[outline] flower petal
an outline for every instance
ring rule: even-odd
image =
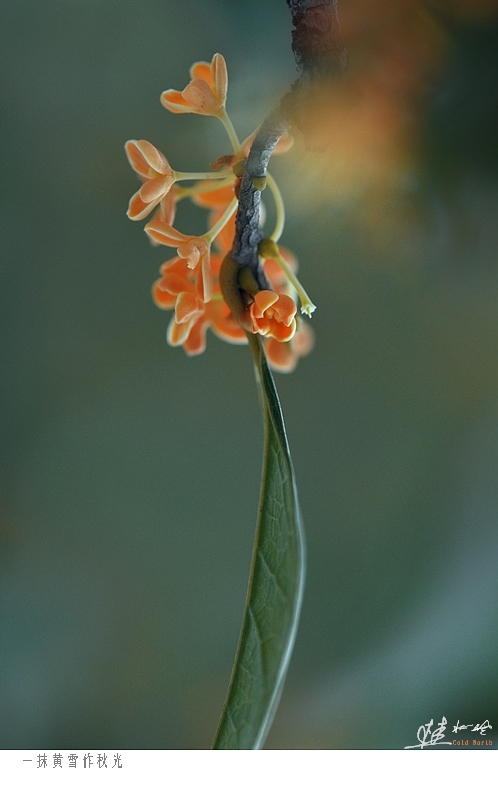
[[[165,91],[161,94],[160,99],[161,104],[168,110],[173,113],[191,113],[195,112],[189,103],[180,92],[172,89]]]
[[[188,279],[189,273],[189,269],[186,261],[177,256],[175,256],[163,263],[160,267],[160,273],[164,276],[170,272],[174,272],[176,274]]]
[[[228,76],[226,63],[224,57],[217,52],[213,57],[211,64],[211,70],[214,81],[214,92],[222,107],[224,107],[226,100],[228,84]]]
[[[156,199],[149,203],[145,203],[142,198],[139,190],[130,198],[127,215],[130,219],[135,221],[144,219],[153,210],[157,203]]]
[[[183,97],[196,113],[204,115],[217,115],[221,106],[208,83],[201,79],[195,79],[190,82],[182,93]]]
[[[168,178],[160,177],[161,178],[151,179],[144,183],[139,192],[141,199],[146,203],[153,202],[157,205],[167,193],[172,184]]]
[[[188,267],[191,269],[195,269],[200,259],[201,253],[197,245],[195,245],[191,240],[178,246],[178,255],[187,260]]]
[[[176,302],[175,313],[175,319],[178,324],[183,323],[193,318],[197,319],[204,311],[204,306],[195,293],[187,291],[179,294]]]
[[[176,301],[176,296],[171,294],[160,286],[161,279],[157,279],[152,288],[152,293],[153,299],[157,306],[163,309],[169,310],[174,308]]]
[[[275,337],[278,341],[285,342],[291,340],[295,334],[296,328],[296,320],[294,317],[292,321],[289,325],[287,325],[272,318],[269,322],[269,330],[265,333]]]
[[[174,227],[155,218],[145,226],[145,231],[152,239],[161,244],[176,248],[187,241],[189,237],[177,231]]]
[[[224,185],[217,189],[213,189],[213,185],[209,180],[197,183],[196,188],[199,192],[194,196],[192,196],[192,201],[198,205],[203,207],[216,209],[220,208],[224,210],[232,201],[234,197],[234,192],[233,183],[229,185]],[[211,190],[203,191],[203,186]]]
[[[163,154],[147,140],[137,140],[135,141],[129,141],[125,144],[125,148],[132,167],[141,175],[150,177],[149,170],[150,168],[159,174],[166,174],[172,172],[169,163]],[[147,171],[140,170],[145,168],[144,163],[147,167]]]
[[[158,284],[159,288],[168,292],[176,297],[182,293],[186,292],[193,293],[194,287],[191,281],[186,277],[177,272],[172,271],[164,274],[161,279],[159,279]]]
[[[191,79],[202,79],[211,86],[214,87],[214,83],[212,75],[211,66],[210,62],[200,61],[192,64],[190,69],[190,73]]]
[[[183,343],[183,347],[188,356],[194,356],[203,353],[206,347],[206,333],[209,323],[207,319],[201,318],[192,325],[192,327],[187,338]]]
[[[148,177],[148,173],[150,167],[137,145],[138,142],[134,140],[130,140],[125,143],[125,151],[129,162],[134,171],[143,177]]]
[[[194,325],[194,319],[178,324],[174,318],[172,318],[168,326],[167,333],[167,341],[170,346],[175,346],[182,345],[188,337],[191,330]]]
[[[177,196],[175,187],[172,187],[160,203],[160,211],[158,214],[166,224],[172,226],[176,215]]]
[[[247,344],[247,337],[244,331],[236,321],[231,312],[229,312],[227,316],[223,317],[220,313],[211,319],[211,329],[215,335],[226,342],[234,344]],[[218,306],[217,310],[222,310]]]
[[[303,319],[299,318],[299,320],[295,335],[292,340],[292,349],[296,356],[301,357],[305,356],[310,353],[313,348],[315,340],[313,330]]]
[[[281,342],[271,337],[265,341],[264,347],[267,358],[271,368],[282,373],[289,373],[293,371],[297,365],[298,359],[291,349],[292,342]]]
[[[253,305],[252,306],[254,317],[261,318],[267,310],[275,304],[279,299],[279,295],[273,291],[269,290],[263,290],[256,293]]]
[[[284,294],[279,296],[278,300],[273,307],[274,316],[278,320],[280,319],[286,327],[290,326],[294,319],[297,311],[296,302],[289,296]]]

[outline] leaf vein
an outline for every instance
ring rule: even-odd
[[[277,590],[281,596],[283,601],[287,603],[288,601],[288,597],[280,584],[276,575],[271,569],[264,556],[261,550],[258,548],[258,555],[262,562],[269,576],[274,582]]]

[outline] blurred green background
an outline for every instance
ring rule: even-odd
[[[170,250],[151,248],[139,225],[125,218],[127,200],[139,186],[124,157],[124,140],[143,137],[157,145],[177,170],[202,170],[229,146],[218,122],[199,116],[172,116],[157,101],[162,90],[185,87],[191,62],[224,53],[230,76],[228,109],[242,138],[250,133],[296,77],[290,45],[291,19],[284,0],[141,0],[4,0],[0,3],[2,335],[2,468],[0,571],[0,745],[5,748],[209,748],[229,681],[244,604],[256,517],[262,452],[262,428],[249,351],[209,336],[207,353],[192,360],[164,343],[169,314],[155,309],[149,290]],[[498,286],[497,265],[498,229],[498,8],[492,0],[428,2],[345,0],[338,7],[351,67],[327,113],[332,145],[326,154],[310,156],[302,146],[273,162],[290,210],[283,242],[299,256],[303,282],[315,303],[316,347],[292,375],[277,377],[295,465],[308,540],[309,564],[303,616],[284,694],[267,748],[398,748],[415,744],[418,725],[447,717],[449,728],[456,723],[498,723]],[[202,233],[205,215],[193,207],[179,213],[178,228]]]

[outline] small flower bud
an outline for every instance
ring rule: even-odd
[[[244,172],[245,166],[245,161],[239,161],[233,165],[233,171],[236,177],[241,178]]]
[[[258,190],[262,192],[266,187],[267,183],[267,181],[266,176],[262,176],[260,177],[253,177],[252,179],[252,183],[255,187]]]
[[[265,237],[259,242],[258,249],[258,253],[264,258],[271,258],[275,259],[280,256],[279,249],[276,243],[272,239]]]

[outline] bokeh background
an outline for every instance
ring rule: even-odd
[[[152,249],[139,224],[125,219],[127,200],[139,186],[123,155],[125,139],[148,138],[181,170],[202,170],[229,146],[218,122],[198,116],[172,116],[158,104],[161,90],[185,87],[191,62],[222,52],[231,75],[228,109],[242,138],[251,132],[297,76],[290,47],[291,20],[284,0],[43,0],[3,0],[0,4],[2,339],[2,470],[0,570],[0,745],[4,748],[209,748],[226,692],[242,616],[256,516],[262,452],[262,428],[249,351],[209,337],[206,354],[192,359],[164,342],[169,314],[155,309],[148,292],[169,249]],[[309,566],[301,627],[282,700],[267,748],[398,748],[415,744],[418,725],[447,717],[449,740],[453,723],[498,723],[498,274],[498,3],[491,0],[340,0],[339,13],[350,65],[317,123],[330,141],[327,152],[310,155],[297,135],[294,152],[272,161],[289,209],[284,243],[300,257],[301,278],[318,307],[313,319],[317,346],[292,375],[278,377],[307,531]],[[193,207],[179,213],[179,229],[203,232],[204,214]]]

